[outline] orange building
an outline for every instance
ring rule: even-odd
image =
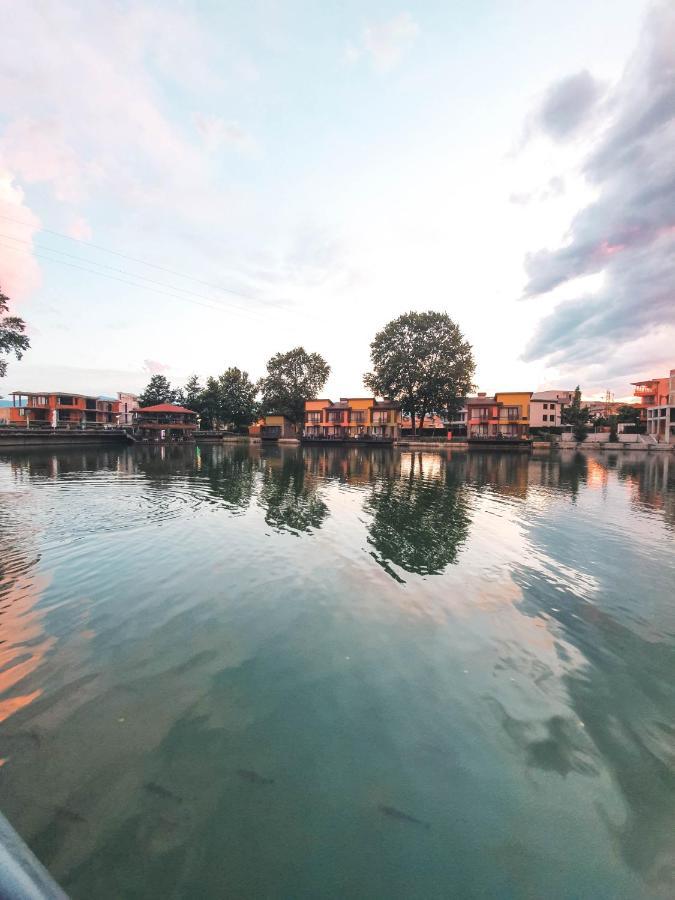
[[[347,441],[351,440],[392,442],[400,437],[401,421],[400,405],[391,401],[379,401],[372,397],[365,398],[341,398],[339,402],[334,402],[329,399],[315,399],[306,401],[303,434],[305,440],[323,441],[328,440]]]
[[[117,424],[119,413],[119,402],[116,398],[100,397],[68,393],[24,392],[18,391],[11,394],[12,404],[9,408],[9,424],[27,427],[35,426],[52,427],[85,427]]]
[[[498,392],[493,396],[488,396],[483,392],[474,397],[467,398],[466,404],[467,408],[468,437],[476,439],[504,438],[517,439],[526,439],[529,435],[529,421],[531,392]]]

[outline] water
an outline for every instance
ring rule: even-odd
[[[16,453],[0,459],[0,808],[73,897],[440,898],[671,898],[675,892],[675,459],[666,454],[604,454],[533,458],[518,454],[231,446]]]

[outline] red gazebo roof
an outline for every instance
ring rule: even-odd
[[[195,411],[187,409],[181,406],[168,403],[163,403],[157,405],[146,407],[141,407],[133,411],[140,413],[172,413],[198,415]]]

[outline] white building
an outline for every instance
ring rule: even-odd
[[[574,391],[556,390],[548,390],[532,394],[530,401],[530,427],[559,427],[562,423],[562,412],[565,407],[571,404],[574,395]]]

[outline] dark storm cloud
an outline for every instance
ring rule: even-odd
[[[587,118],[595,106],[602,92],[601,86],[588,71],[584,70],[553,83],[547,91],[539,107],[530,120],[530,132],[539,129],[555,140],[564,140],[572,136]]]
[[[530,360],[564,352],[566,360],[586,361],[597,355],[599,337],[606,343],[631,341],[658,328],[675,327],[675,89],[675,4],[665,1],[654,6],[648,15],[638,50],[606,106],[607,121],[602,136],[589,154],[583,173],[597,190],[597,199],[574,217],[566,245],[553,251],[543,250],[530,254],[524,263],[528,277],[525,296],[541,295],[580,276],[603,272],[603,285],[598,293],[564,301],[543,321],[526,350],[525,359]]]

